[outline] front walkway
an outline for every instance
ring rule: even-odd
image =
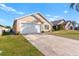
[[[34,34],[30,35],[24,35],[25,38],[29,40],[29,42],[30,42],[39,50],[45,55],[48,56],[71,56],[74,55],[72,56],[79,55],[79,41],[74,40],[66,38],[56,36],[52,35],[38,34]]]

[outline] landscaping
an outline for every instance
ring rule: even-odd
[[[50,33],[47,34],[55,35],[68,38],[79,40],[79,31],[77,30],[62,30],[58,31],[54,31]]]
[[[39,51],[31,44],[23,37],[21,36],[23,35],[2,35],[4,36],[0,36],[0,55],[3,56],[39,56],[44,55]]]

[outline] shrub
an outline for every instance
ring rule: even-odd
[[[44,33],[44,31],[41,32]]]
[[[20,35],[20,32],[17,32],[16,35]]]

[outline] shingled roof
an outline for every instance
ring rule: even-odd
[[[53,26],[59,25],[60,22],[63,21],[65,22],[65,20],[63,19],[60,20],[52,21],[51,22]]]

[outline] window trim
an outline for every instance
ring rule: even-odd
[[[45,25],[45,29],[48,30],[49,30],[49,25]]]

